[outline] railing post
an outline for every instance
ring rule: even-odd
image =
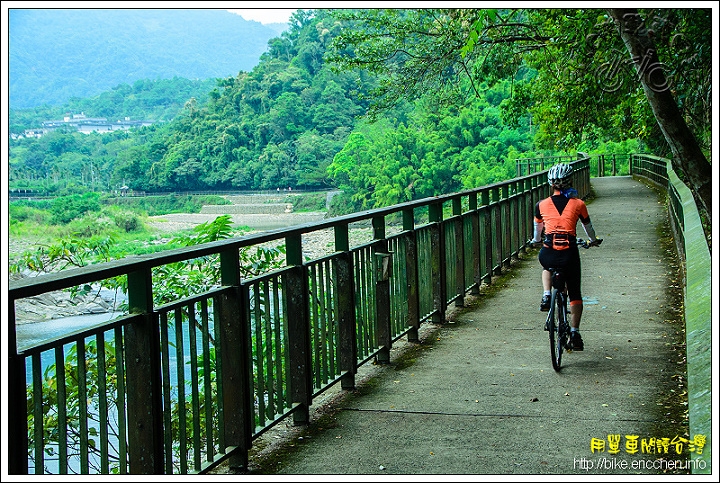
[[[520,239],[519,201],[521,194],[519,188],[519,181],[514,181],[510,184],[512,188],[510,206],[511,214],[510,212],[511,224],[511,250],[510,252],[511,256],[518,256],[521,244]]]
[[[248,454],[251,444],[254,425],[253,397],[251,388],[252,374],[252,358],[249,328],[246,309],[241,294],[241,286],[239,253],[237,249],[231,249],[220,253],[221,285],[232,287],[230,291],[224,292],[219,299],[218,310],[219,318],[218,323],[220,338],[219,345],[222,371],[218,380],[222,388],[222,405],[224,425],[224,437],[226,446],[238,448],[228,461],[231,468],[246,468],[248,463]]]
[[[481,199],[482,207],[480,213],[480,218],[479,222],[482,232],[483,253],[481,259],[481,272],[484,283],[490,285],[492,282],[492,272],[493,268],[492,255],[493,242],[492,219],[492,208],[490,205],[490,190],[484,189],[481,193]]]
[[[164,474],[163,417],[160,360],[159,328],[153,313],[152,274],[150,268],[138,271],[128,273],[128,297],[129,313],[139,315],[134,321],[126,326],[125,335],[127,394],[128,428],[128,446],[129,468],[131,474]]]
[[[546,197],[550,195],[550,186],[547,182],[546,175],[541,175],[536,176],[533,180],[533,196],[531,206],[531,210],[530,217],[534,220],[535,211],[535,207],[538,202]],[[534,231],[534,223],[532,226],[533,233]]]
[[[403,219],[403,230],[405,231],[406,249],[406,257],[405,264],[408,302],[407,311],[407,324],[410,328],[408,335],[408,342],[419,342],[419,292],[417,272],[417,244],[414,220],[414,212],[412,208],[405,208],[402,213]]]
[[[612,155],[612,176],[616,176],[617,174],[617,162],[616,155],[614,152]]]
[[[379,349],[375,360],[382,365],[390,362],[390,350],[392,344],[390,310],[390,288],[389,273],[391,265],[389,258],[388,245],[385,232],[385,221],[383,216],[374,216],[372,220],[374,244],[373,254],[374,258],[375,278],[376,301],[377,341]]]
[[[480,226],[479,222],[477,192],[472,192],[469,196],[469,210],[471,214],[471,238],[470,240],[472,252],[473,282],[473,286],[471,290],[471,295],[477,295],[480,293],[481,277],[482,275],[480,263]]]
[[[518,229],[520,233],[520,244],[523,248],[523,252],[527,252],[527,247],[524,241],[528,239],[528,234],[530,231],[528,228],[529,221],[528,210],[529,210],[528,201],[530,197],[530,178],[526,178],[522,181],[522,185],[519,202],[518,217],[520,224]]]
[[[494,241],[493,248],[493,262],[492,269],[494,275],[500,275],[502,272],[502,242],[503,238],[502,227],[502,205],[500,187],[496,187],[492,189],[493,200],[492,203],[493,220],[492,227],[492,237]]]
[[[341,387],[345,390],[351,390],[355,388],[355,379],[357,359],[357,346],[354,287],[352,254],[349,249],[348,223],[334,225],[335,245],[335,251],[343,253],[334,260],[337,279],[338,309],[339,351],[339,359],[341,374]]]
[[[461,197],[457,196],[452,199],[452,212],[455,219],[454,223],[455,227],[454,235],[456,252],[455,257],[455,287],[456,293],[455,306],[460,307],[464,306],[465,283],[464,274],[465,259],[464,252],[464,222],[462,214],[462,201]]]
[[[508,183],[504,183],[500,188],[502,193],[501,198],[502,214],[501,218],[502,222],[501,227],[501,265],[506,268],[510,268],[510,262],[512,250],[511,244],[512,240],[511,200],[510,193],[510,186]]]
[[[442,323],[445,321],[446,303],[446,293],[445,246],[443,232],[443,209],[442,202],[431,203],[428,208],[429,213],[431,248],[431,263],[433,301],[434,309],[432,319],[432,323]]]
[[[500,187],[496,187],[493,191],[495,218],[493,228],[493,232],[495,241],[494,260],[494,274],[499,276],[502,272],[502,270],[504,255],[504,223],[505,201]]]
[[[312,399],[312,367],[310,343],[309,306],[308,283],[306,272],[302,264],[302,249],[301,234],[286,236],[286,258],[289,269],[286,276],[285,288],[287,292],[288,328],[290,371],[290,391],[293,403],[300,404],[293,414],[294,424],[301,425],[309,423],[309,409]]]
[[[8,365],[8,421],[8,474],[28,474],[28,442],[26,375],[25,358],[17,353],[16,325],[15,312],[15,300],[11,298],[8,302],[9,317],[7,321],[9,325],[9,337],[7,341],[9,358]]]

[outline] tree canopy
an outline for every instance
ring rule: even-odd
[[[368,70],[378,76],[378,85],[371,93],[370,112],[376,115],[401,100],[432,96],[438,104],[463,105],[471,96],[480,97],[480,86],[501,78],[510,79],[514,82],[514,96],[503,106],[506,121],[512,126],[523,116],[529,116],[537,129],[533,139],[540,148],[569,148],[583,142],[598,142],[611,137],[617,140],[640,138],[659,156],[672,156],[675,167],[686,180],[710,214],[709,169],[710,119],[711,9],[666,9],[614,12],[598,9],[364,9],[340,11],[336,14],[350,25],[333,42],[332,60],[343,68]],[[642,52],[626,50],[627,38],[644,39]],[[681,149],[682,125],[686,125],[695,139]],[[632,29],[617,22],[618,16],[633,20]],[[662,91],[658,101],[647,94]],[[670,120],[681,126],[668,130]]]

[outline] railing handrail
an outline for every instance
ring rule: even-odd
[[[127,266],[136,267],[130,271],[145,270],[163,265],[218,253],[225,250],[242,248],[273,241],[283,238],[334,227],[339,224],[349,224],[417,208],[445,202],[483,192],[497,190],[527,180],[537,179],[538,173],[525,176],[455,193],[435,196],[339,216],[323,220],[239,236],[193,246],[171,249],[156,253],[134,256],[41,275],[9,281],[8,300],[15,300],[39,295],[49,291],[66,289],[81,284],[127,274]]]

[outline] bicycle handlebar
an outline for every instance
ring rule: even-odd
[[[593,246],[600,246],[603,240],[604,239],[598,238],[596,239],[594,243],[588,243],[586,240],[578,238],[577,241],[577,245],[587,249]]]
[[[600,246],[603,240],[602,238],[597,238],[594,243],[588,243],[585,239],[578,238],[576,244],[581,247],[587,249],[593,246]],[[531,238],[526,243],[532,247],[536,247],[542,243],[533,243]]]

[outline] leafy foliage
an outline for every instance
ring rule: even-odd
[[[373,82],[365,75],[332,72],[322,59],[327,44],[342,28],[323,11],[298,13],[293,17],[290,29],[271,42],[259,65],[250,72],[219,80],[206,101],[196,97],[187,99],[181,111],[172,121],[128,132],[105,134],[88,134],[54,132],[41,137],[11,140],[10,184],[13,189],[31,189],[37,192],[61,193],[79,186],[99,191],[112,191],[125,184],[135,191],[227,190],[231,189],[322,188],[329,183],[325,170],[342,146],[353,127],[356,117],[364,113],[366,102],[357,98]],[[93,103],[95,113],[99,111],[104,98]],[[126,87],[120,86],[117,90],[128,95]]]
[[[35,393],[31,384],[27,388],[27,399],[28,424],[32,429],[35,418],[34,411],[38,394],[42,400],[37,406],[42,408],[42,435],[45,458],[57,458],[59,440],[67,441],[67,456],[69,460],[82,455],[81,441],[88,441],[87,451],[91,456],[88,464],[94,473],[102,473],[98,464],[100,451],[98,426],[107,427],[115,441],[125,436],[118,434],[117,419],[111,424],[101,420],[97,406],[86,407],[87,401],[95,400],[99,397],[106,397],[108,415],[116,415],[118,410],[116,397],[118,385],[118,381],[115,346],[112,342],[105,342],[102,349],[105,362],[103,369],[104,379],[101,387],[99,375],[97,340],[92,340],[85,345],[82,357],[86,364],[81,369],[78,365],[78,348],[76,344],[70,345],[62,365],[62,372],[65,376],[65,387],[59,387],[58,369],[55,363],[48,365],[44,370],[40,388]],[[118,447],[109,452],[109,465],[113,474],[118,474]],[[34,432],[28,432],[29,442],[28,455],[31,461],[35,461],[34,448],[36,441]],[[58,412],[59,394],[64,394],[65,413],[62,418]],[[82,434],[80,419],[87,421],[87,434]],[[85,393],[86,400],[81,399],[79,390],[82,386]],[[86,377],[87,373],[95,377]],[[45,467],[45,473],[51,472]]]
[[[111,236],[99,237],[94,236],[89,238],[73,237],[61,239],[48,245],[42,245],[34,251],[25,251],[19,260],[10,265],[10,272],[20,272],[26,270],[33,272],[49,273],[68,268],[85,266],[91,263],[96,263],[110,260],[109,251],[114,241]]]
[[[507,80],[490,88],[485,86],[483,97],[474,99],[465,107],[445,107],[438,111],[433,109],[434,105],[418,102],[407,122],[392,126],[385,122],[361,125],[356,130],[328,168],[328,173],[341,189],[351,193],[350,202],[354,210],[385,206],[479,186],[510,178],[515,175],[514,159],[532,150],[527,119],[514,129],[503,124],[500,107],[511,90]]]
[[[90,118],[105,118],[110,121],[128,118],[135,120],[149,120],[157,122],[166,122],[172,120],[182,109],[188,99],[195,98],[202,103],[206,102],[210,92],[217,83],[217,79],[193,80],[177,77],[171,79],[137,80],[131,84],[123,83],[97,95],[83,98],[75,97],[58,106],[43,105],[24,109],[9,109],[9,132],[20,135],[27,129],[38,128],[43,121],[63,119],[68,113],[85,115]]]
[[[667,156],[667,145],[633,71],[613,23],[602,9],[344,9],[295,12],[288,30],[271,42],[254,70],[219,80],[205,100],[188,98],[180,114],[170,122],[128,132],[101,135],[55,132],[38,139],[10,140],[10,188],[66,195],[89,189],[111,192],[124,184],[137,191],[248,190],[286,188],[342,188],[346,193],[334,199],[333,213],[394,203],[489,183],[513,176],[513,160],[520,156],[567,154],[580,149],[591,152],[611,140],[620,144],[640,139],[639,150]],[[709,148],[709,17],[706,9],[646,11],[677,100],[704,149]]]
[[[614,24],[603,9],[402,9],[343,10],[339,15],[352,25],[333,40],[331,58],[344,68],[369,70],[380,78],[369,110],[377,114],[398,102],[419,98],[430,92],[437,102],[461,105],[469,98],[468,94],[481,95],[480,85],[485,82],[489,85],[502,78],[518,81],[511,100],[504,106],[510,125],[528,112],[538,130],[534,134],[537,146],[546,149],[571,149],[581,142],[599,142],[610,137],[619,140],[641,138],[658,156],[667,154],[666,143],[648,106]],[[707,109],[710,57],[710,9],[664,9],[641,11],[653,33],[665,71],[672,79],[673,92],[704,148],[709,147]]]

